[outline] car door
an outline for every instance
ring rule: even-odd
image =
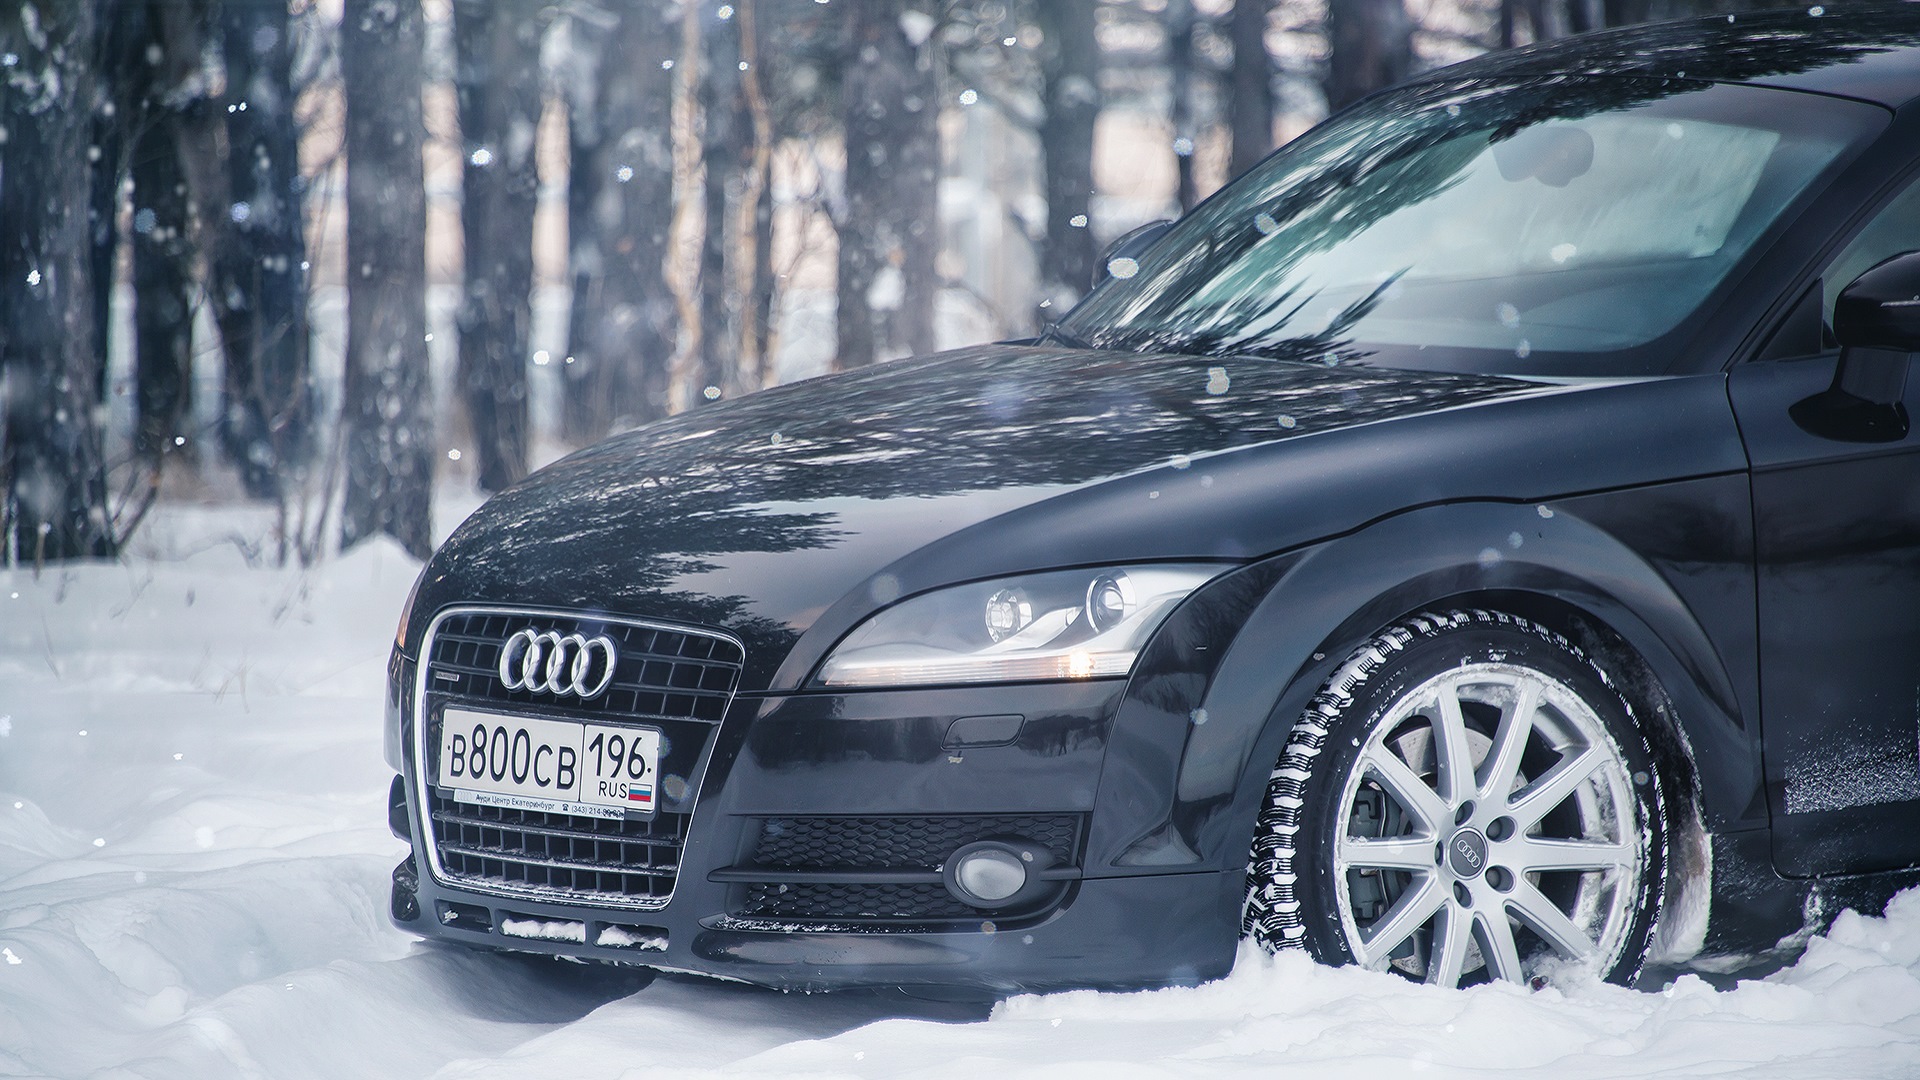
[[[1789,877],[1857,873],[1920,864],[1920,428],[1890,442],[1854,442],[1815,435],[1789,417],[1790,406],[1829,387],[1839,357],[1830,332],[1835,296],[1865,269],[1896,253],[1920,249],[1920,182],[1908,182],[1828,263],[1821,281],[1809,289],[1768,352],[1778,358],[1738,365],[1730,375],[1730,391],[1751,461],[1765,767],[1776,868]],[[1920,415],[1920,365],[1911,356],[1904,405],[1912,418]]]

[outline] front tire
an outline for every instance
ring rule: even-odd
[[[1658,771],[1630,706],[1601,668],[1567,639],[1531,621],[1483,610],[1417,616],[1376,636],[1339,667],[1296,724],[1269,783],[1252,850],[1246,932],[1268,949],[1303,948],[1323,963],[1358,965],[1450,987],[1498,978],[1525,983],[1558,964],[1583,964],[1610,981],[1628,983],[1637,975],[1650,944],[1663,890],[1666,813]]]

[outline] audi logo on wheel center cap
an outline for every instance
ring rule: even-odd
[[[1479,875],[1486,865],[1488,852],[1487,843],[1483,835],[1474,829],[1469,828],[1460,830],[1453,835],[1447,846],[1447,858],[1450,869],[1461,879],[1471,879]]]
[[[513,634],[503,644],[498,665],[498,675],[507,689],[592,699],[604,692],[612,681],[617,661],[617,652],[611,639],[604,635],[587,638],[579,633],[563,635],[555,631],[540,632],[527,627]]]

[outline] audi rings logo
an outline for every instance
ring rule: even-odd
[[[613,680],[617,659],[614,643],[604,635],[587,638],[579,634],[563,635],[553,631],[541,633],[527,627],[510,636],[502,646],[497,673],[507,689],[592,699],[603,693]]]

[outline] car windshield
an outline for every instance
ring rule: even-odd
[[[1884,112],[1864,104],[1755,87],[1585,76],[1514,85],[1428,83],[1378,98],[1300,138],[1181,221],[1136,260],[1115,260],[1112,277],[1062,321],[1061,335],[1091,346],[1149,351],[1250,354],[1398,367],[1549,376],[1628,376],[1664,373],[1674,362],[1679,336],[1846,148],[1884,124]]]

